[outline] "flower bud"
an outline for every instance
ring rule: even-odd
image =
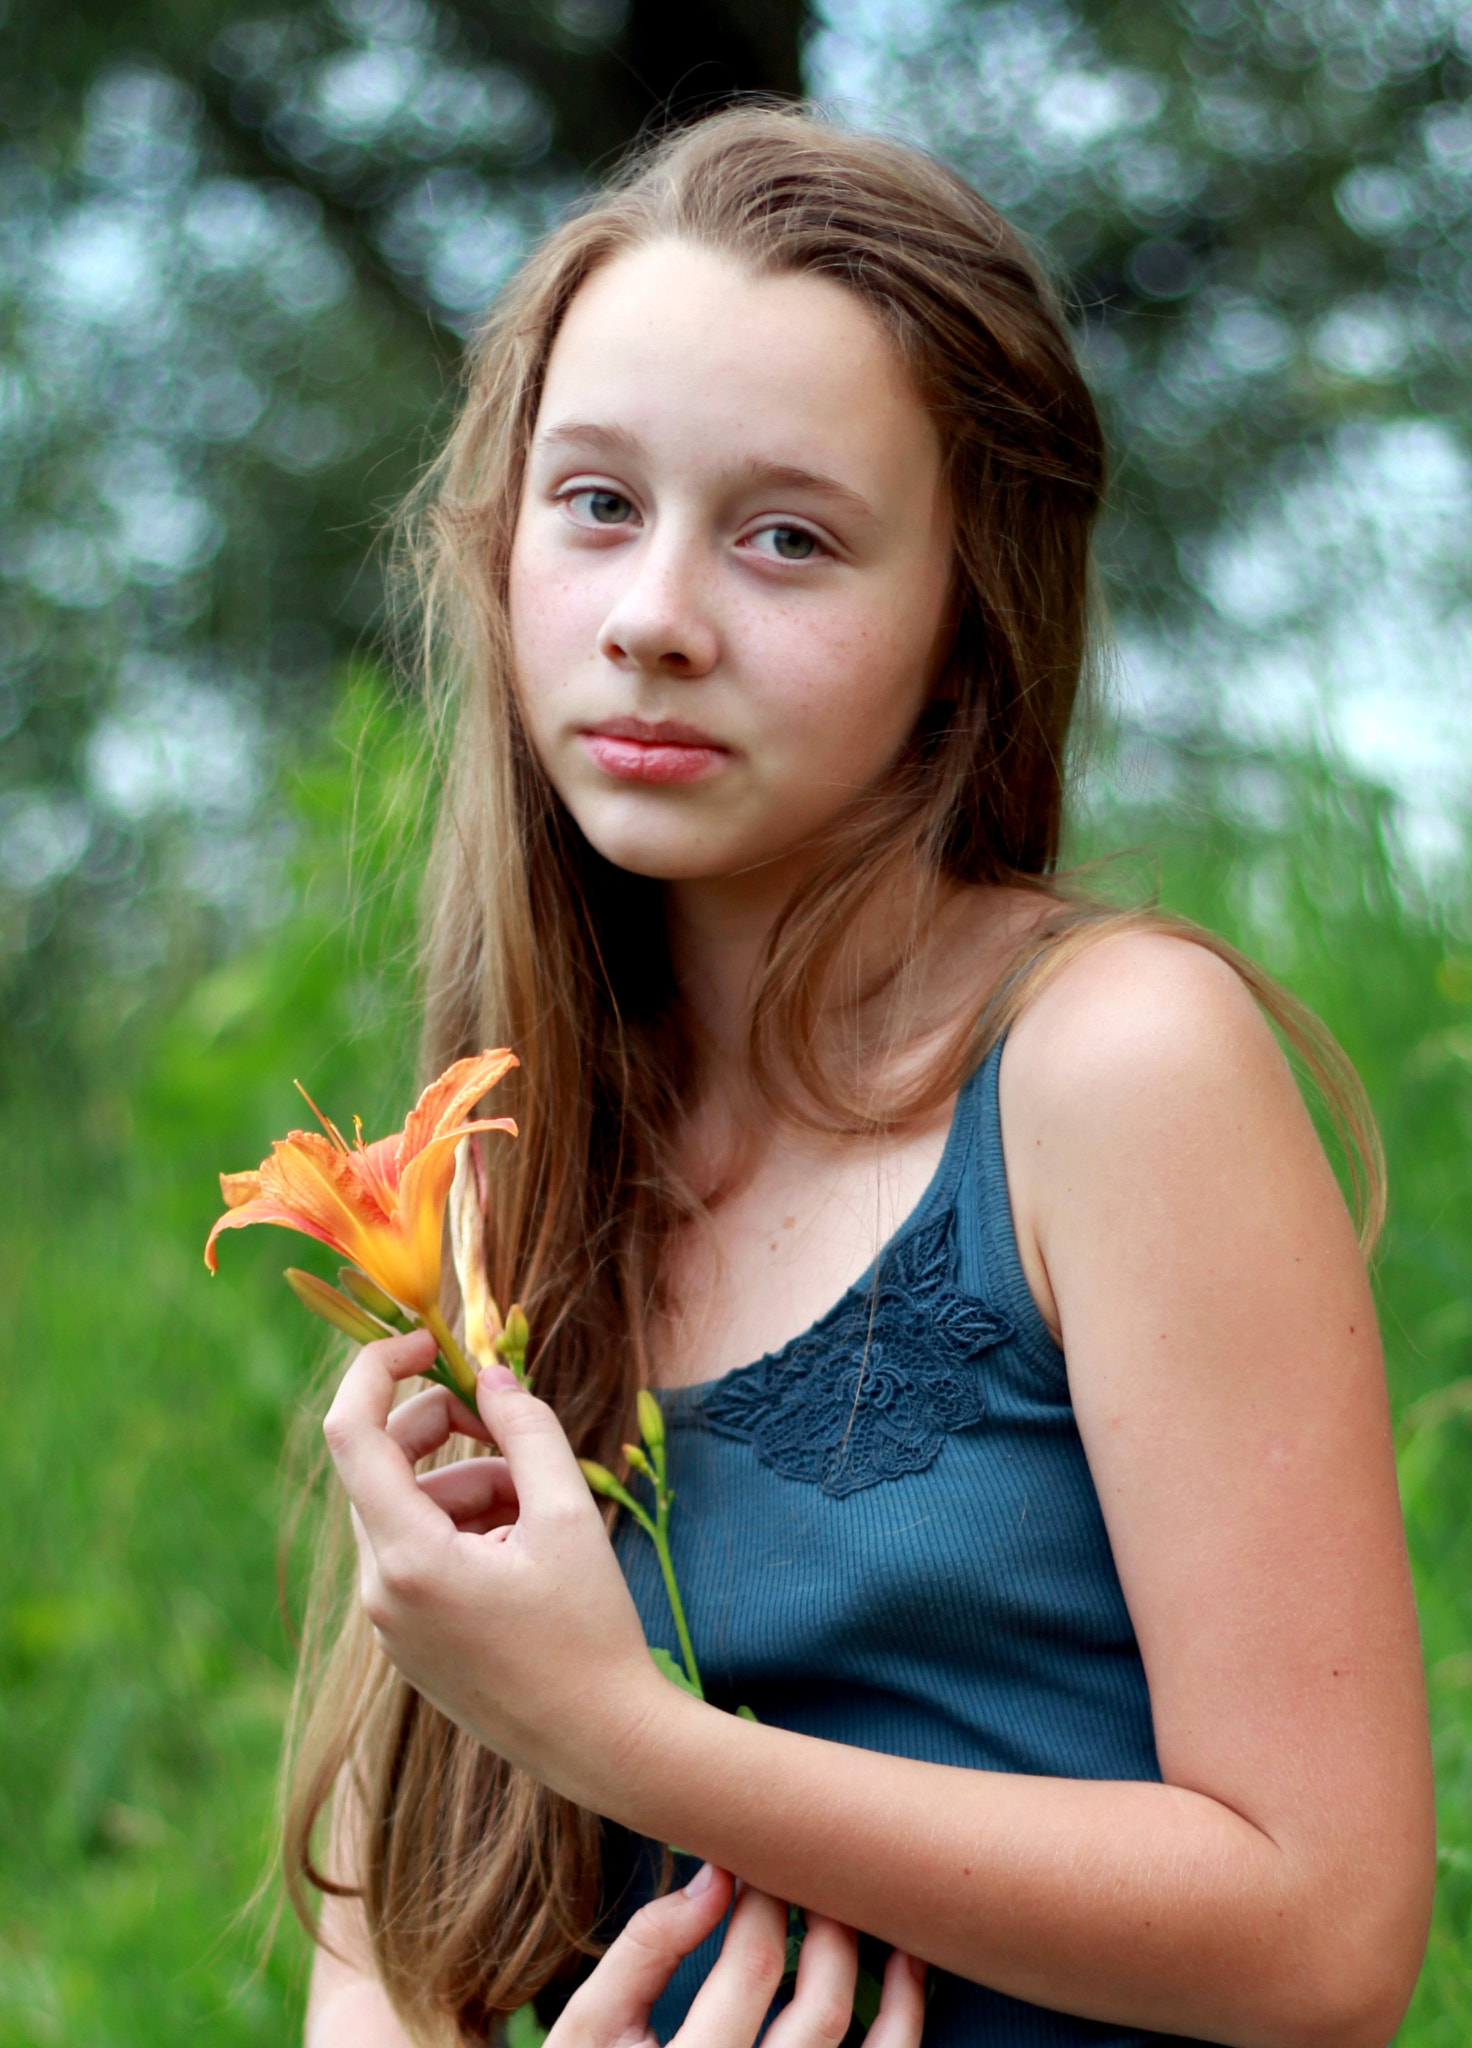
[[[579,1465],[587,1482],[594,1493],[612,1499],[637,1514],[637,1506],[625,1487],[603,1466],[592,1460],[579,1459]]]
[[[621,1447],[631,1466],[653,1482],[657,1484],[656,1474],[643,1450],[638,1445],[626,1444]]]
[[[380,1287],[358,1268],[345,1265],[338,1270],[339,1285],[350,1298],[380,1322],[403,1331],[409,1330],[413,1325],[396,1302]]]
[[[640,1389],[637,1398],[637,1411],[640,1431],[648,1450],[655,1451],[663,1449],[665,1441],[665,1427],[663,1414],[655,1397],[648,1389]]]
[[[357,1304],[329,1284],[309,1272],[287,1268],[284,1277],[302,1304],[312,1312],[361,1345],[394,1334]]]
[[[525,1362],[530,1336],[528,1320],[519,1304],[512,1304],[507,1314],[505,1324],[494,1344],[495,1354],[505,1362],[523,1383],[527,1382]]]

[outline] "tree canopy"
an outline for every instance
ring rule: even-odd
[[[371,643],[380,601],[371,543],[381,515],[425,457],[453,393],[459,347],[528,243],[649,120],[682,119],[734,91],[811,92],[850,119],[898,128],[955,162],[1041,239],[1066,277],[1118,460],[1106,557],[1111,605],[1144,677],[1147,716],[1177,732],[1218,722],[1246,662],[1269,698],[1383,659],[1365,605],[1377,578],[1432,668],[1467,646],[1468,374],[1472,348],[1472,22],[1455,0],[1040,0],[837,0],[816,20],[795,0],[320,0],[270,9],[211,0],[73,0],[17,10],[5,27],[0,212],[0,441],[4,497],[0,582],[0,958],[12,1019],[53,1017],[70,975],[127,967],[164,948],[159,903],[228,931],[271,916],[276,895],[262,792],[282,736],[320,723],[345,658]]]

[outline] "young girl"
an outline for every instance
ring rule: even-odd
[[[1102,439],[1057,300],[1021,239],[965,184],[920,154],[785,112],[738,110],[663,143],[540,248],[503,295],[473,358],[461,421],[409,534],[423,577],[430,675],[454,709],[428,943],[426,1063],[505,1042],[523,1063],[495,1100],[522,1128],[487,1154],[491,1288],[529,1305],[537,1399],[493,1369],[478,1394],[489,1455],[414,1469],[472,1423],[438,1390],[394,1404],[429,1356],[422,1336],[367,1347],[344,1378],[325,1431],[354,1515],[359,1573],[326,1664],[309,1655],[288,1839],[295,1882],[326,1889],[313,2043],[484,2040],[499,2014],[560,1981],[651,1892],[664,1842],[932,1966],[924,2039],[936,2048],[1182,2039],[1282,2048],[1385,2048],[1420,1964],[1432,1875],[1431,1793],[1419,1661],[1372,1305],[1355,1233],[1261,1004],[1295,1043],[1375,1170],[1357,1085],[1319,1026],[1221,943],[1157,916],[1106,914],[1054,880],[1069,726],[1085,663]],[[603,1520],[575,1458],[619,1466],[643,1384],[667,1418],[677,1565],[709,1705],[667,1682],[645,1645],[674,1642],[662,1584],[641,1531]],[[653,2024],[668,2039],[717,1957],[716,1935],[677,1973]],[[780,1947],[769,1940],[733,1968],[771,1995]],[[841,2034],[833,1998],[800,2038]]]

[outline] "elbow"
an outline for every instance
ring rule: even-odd
[[[1295,2020],[1279,2038],[1279,2048],[1389,2048],[1404,2016],[1416,1978],[1413,1972],[1407,1982],[1397,1975],[1393,1981],[1333,1986],[1312,1997],[1309,2010],[1301,1998]]]
[[[1388,2048],[1402,2022],[1420,1973],[1430,1918],[1430,1884],[1414,1884],[1397,1901],[1392,1882],[1377,1888],[1377,1898],[1347,1910],[1343,1900],[1324,1902],[1313,1930],[1296,1943],[1296,1956],[1284,1956],[1281,1977],[1285,2026],[1274,2030],[1273,2048]]]

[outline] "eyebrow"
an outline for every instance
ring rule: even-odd
[[[635,437],[623,429],[589,422],[569,421],[544,430],[538,430],[534,437],[534,445],[539,448],[560,447],[565,445],[592,446],[613,454],[632,455],[639,451]]]
[[[876,516],[871,506],[858,492],[834,478],[796,465],[767,462],[754,458],[739,467],[735,476],[743,486],[798,491],[825,498],[855,516],[872,521]],[[540,449],[569,446],[590,447],[618,456],[631,457],[641,453],[636,437],[626,430],[592,422],[568,421],[538,432],[534,439]]]

